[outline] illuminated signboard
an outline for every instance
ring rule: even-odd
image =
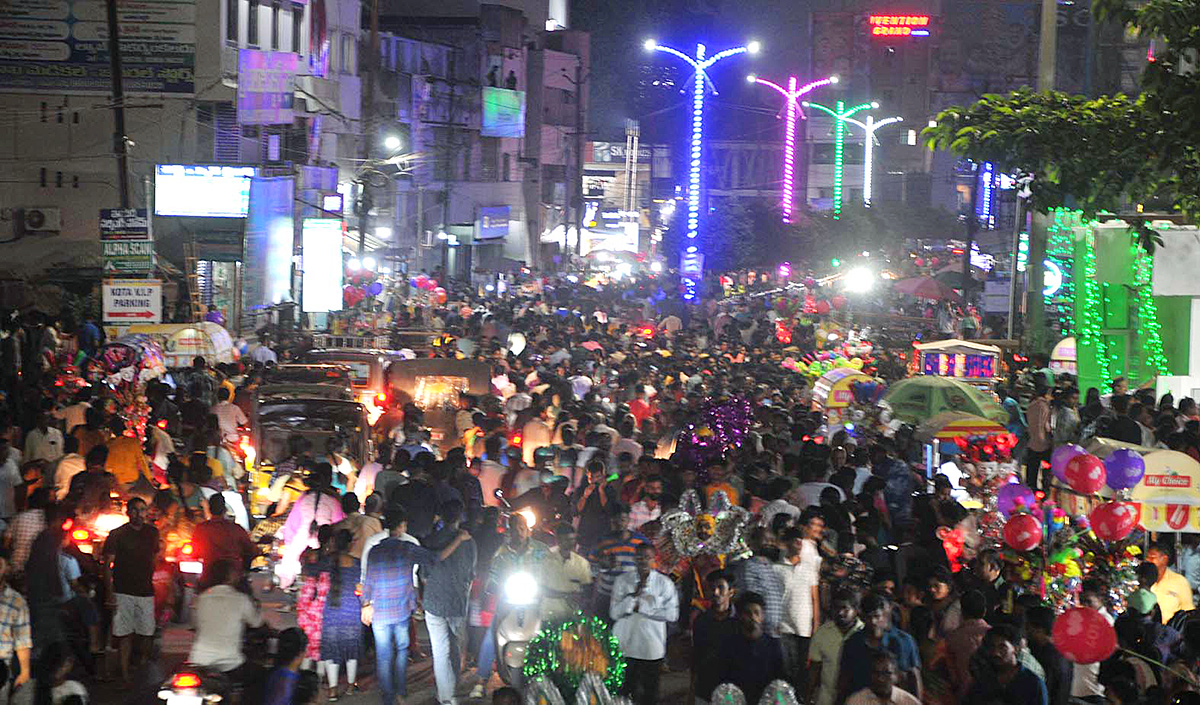
[[[878,37],[928,36],[931,17],[927,15],[869,15],[868,20],[871,35]]]

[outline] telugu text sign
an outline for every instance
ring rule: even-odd
[[[293,120],[295,78],[299,65],[299,55],[289,52],[272,52],[241,48],[239,52],[237,98],[239,124],[255,125],[291,124]]]
[[[103,323],[161,323],[162,305],[162,282],[157,280],[106,279],[102,286]]]
[[[105,242],[116,241],[146,241],[150,240],[148,214],[146,209],[100,209],[99,226],[100,239]]]
[[[104,0],[10,0],[0,4],[0,92],[110,93],[111,85],[107,38],[106,7]],[[195,0],[123,0],[119,6],[121,56],[125,92],[188,95],[194,94],[195,32]]]

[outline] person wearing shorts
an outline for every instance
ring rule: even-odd
[[[149,654],[151,642],[155,632],[153,574],[159,548],[159,536],[156,527],[145,522],[146,502],[136,496],[128,501],[126,509],[129,521],[111,532],[105,542],[103,552],[107,563],[112,566],[108,574],[109,593],[112,597],[113,612],[111,634],[117,641],[119,650],[121,675],[124,682],[131,682],[133,651],[135,644],[143,657]]]

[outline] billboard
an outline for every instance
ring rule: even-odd
[[[146,209],[101,209],[99,217],[99,228],[101,241],[133,241],[150,239],[148,215]]]
[[[245,233],[243,291],[243,307],[248,310],[274,305],[290,297],[291,274],[294,234],[294,220],[293,215],[295,188],[294,177],[256,177],[251,178]]]
[[[246,217],[249,205],[251,180],[257,173],[256,167],[204,165],[156,165],[154,200],[155,215],[162,216],[219,217]]]
[[[330,218],[305,218],[302,225],[302,264],[303,274],[302,307],[304,312],[324,312],[341,310],[343,306],[343,267],[341,250],[343,233],[342,220]]]
[[[525,92],[487,86],[482,88],[482,116],[481,135],[488,137],[500,137],[519,138],[524,136],[525,120]]]
[[[111,90],[106,13],[106,3],[100,0],[11,0],[0,4],[0,92],[41,92],[63,94],[109,94]],[[195,29],[196,4],[194,0],[134,0],[119,3],[118,12],[124,88],[126,93],[194,95]]]
[[[479,223],[476,240],[485,240],[500,239],[506,237],[509,233],[510,206],[480,206],[479,211]]]
[[[300,55],[291,52],[265,51],[250,49],[240,49],[238,62],[237,111],[238,123],[246,125],[262,125],[291,124],[294,116],[293,110],[295,87],[295,78],[300,66]]]

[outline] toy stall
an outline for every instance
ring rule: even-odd
[[[849,420],[850,407],[856,402],[855,385],[860,384],[873,385],[877,384],[874,378],[858,369],[847,367],[827,371],[816,380],[813,389],[813,409],[824,413],[829,427],[845,425]]]
[[[1001,369],[1001,349],[997,346],[960,340],[947,340],[914,345],[914,357],[911,372],[916,375],[945,377],[952,378],[985,392],[990,392]]]

